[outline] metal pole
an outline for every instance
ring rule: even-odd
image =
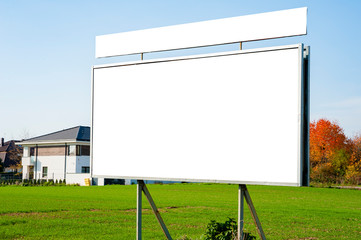
[[[251,213],[251,215],[256,225],[257,229],[259,235],[262,240],[266,240],[265,234],[264,233],[260,222],[252,201],[249,193],[247,189],[246,185],[242,184],[241,186],[243,193],[244,191],[244,196],[246,200],[248,206]]]
[[[243,237],[244,219],[244,193],[240,184],[239,183],[238,194],[238,230],[237,228],[238,237],[237,239],[239,240],[243,240],[244,235]]]
[[[150,204],[153,211],[161,227],[165,236],[168,240],[172,240],[172,238],[161,216],[150,194],[150,193],[147,188],[143,180],[138,180],[138,184],[139,182],[142,186],[142,189],[145,195],[146,196],[149,203]]]
[[[237,238],[239,240],[243,240],[244,235],[243,237],[244,219],[244,193],[240,183],[239,185],[238,192],[238,221]],[[242,42],[239,43],[240,50],[242,50]]]
[[[138,179],[137,186],[137,214],[136,225],[137,223],[136,230],[136,238],[137,240],[141,240],[142,238],[142,185]]]

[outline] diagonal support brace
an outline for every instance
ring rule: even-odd
[[[146,197],[160,225],[165,236],[168,240],[172,240],[171,236],[155,204],[147,187],[143,180],[138,180],[138,191],[141,190],[142,190]],[[139,226],[137,229],[137,234],[139,234]],[[140,209],[140,213],[141,215],[141,211]],[[137,239],[140,240],[141,238]],[[139,199],[139,196],[138,197]],[[141,230],[140,231],[141,233]]]
[[[255,209],[249,193],[247,188],[245,184],[241,184],[240,186],[243,193],[243,194],[248,206],[251,213],[251,215],[257,228],[258,233],[260,237],[262,240],[266,240],[265,234],[264,233],[262,227]]]

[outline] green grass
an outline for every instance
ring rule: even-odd
[[[135,239],[136,211],[136,185],[130,186],[74,187],[0,187],[0,239]],[[280,187],[266,186],[248,186],[249,191],[265,232],[267,239],[361,239],[361,191],[345,189]],[[200,239],[205,230],[207,224],[212,220],[224,222],[228,217],[237,218],[237,185],[217,184],[171,184],[169,185],[147,185],[173,238],[178,239],[185,235],[193,239]],[[143,239],[164,239],[163,234],[144,196],[143,199]],[[247,209],[245,213],[245,229],[258,237],[254,224]]]

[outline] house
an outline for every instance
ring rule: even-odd
[[[1,137],[0,144],[0,172],[17,172],[20,167],[20,163],[22,151],[22,147],[21,146],[17,146],[16,143],[20,141],[12,140],[5,142],[3,137],[2,139]]]
[[[85,179],[90,179],[90,127],[82,126],[78,126],[72,128],[66,129],[52,133],[28,139],[16,144],[22,145],[23,149],[22,165],[23,167],[23,179],[33,179],[62,180],[66,180],[67,183],[77,183],[81,185],[85,185]]]

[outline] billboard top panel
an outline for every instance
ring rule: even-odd
[[[96,58],[134,54],[190,48],[250,41],[269,39],[293,36],[303,35],[307,34],[307,7],[257,14],[214,20],[185,24],[142,30],[120,33],[96,36]]]

